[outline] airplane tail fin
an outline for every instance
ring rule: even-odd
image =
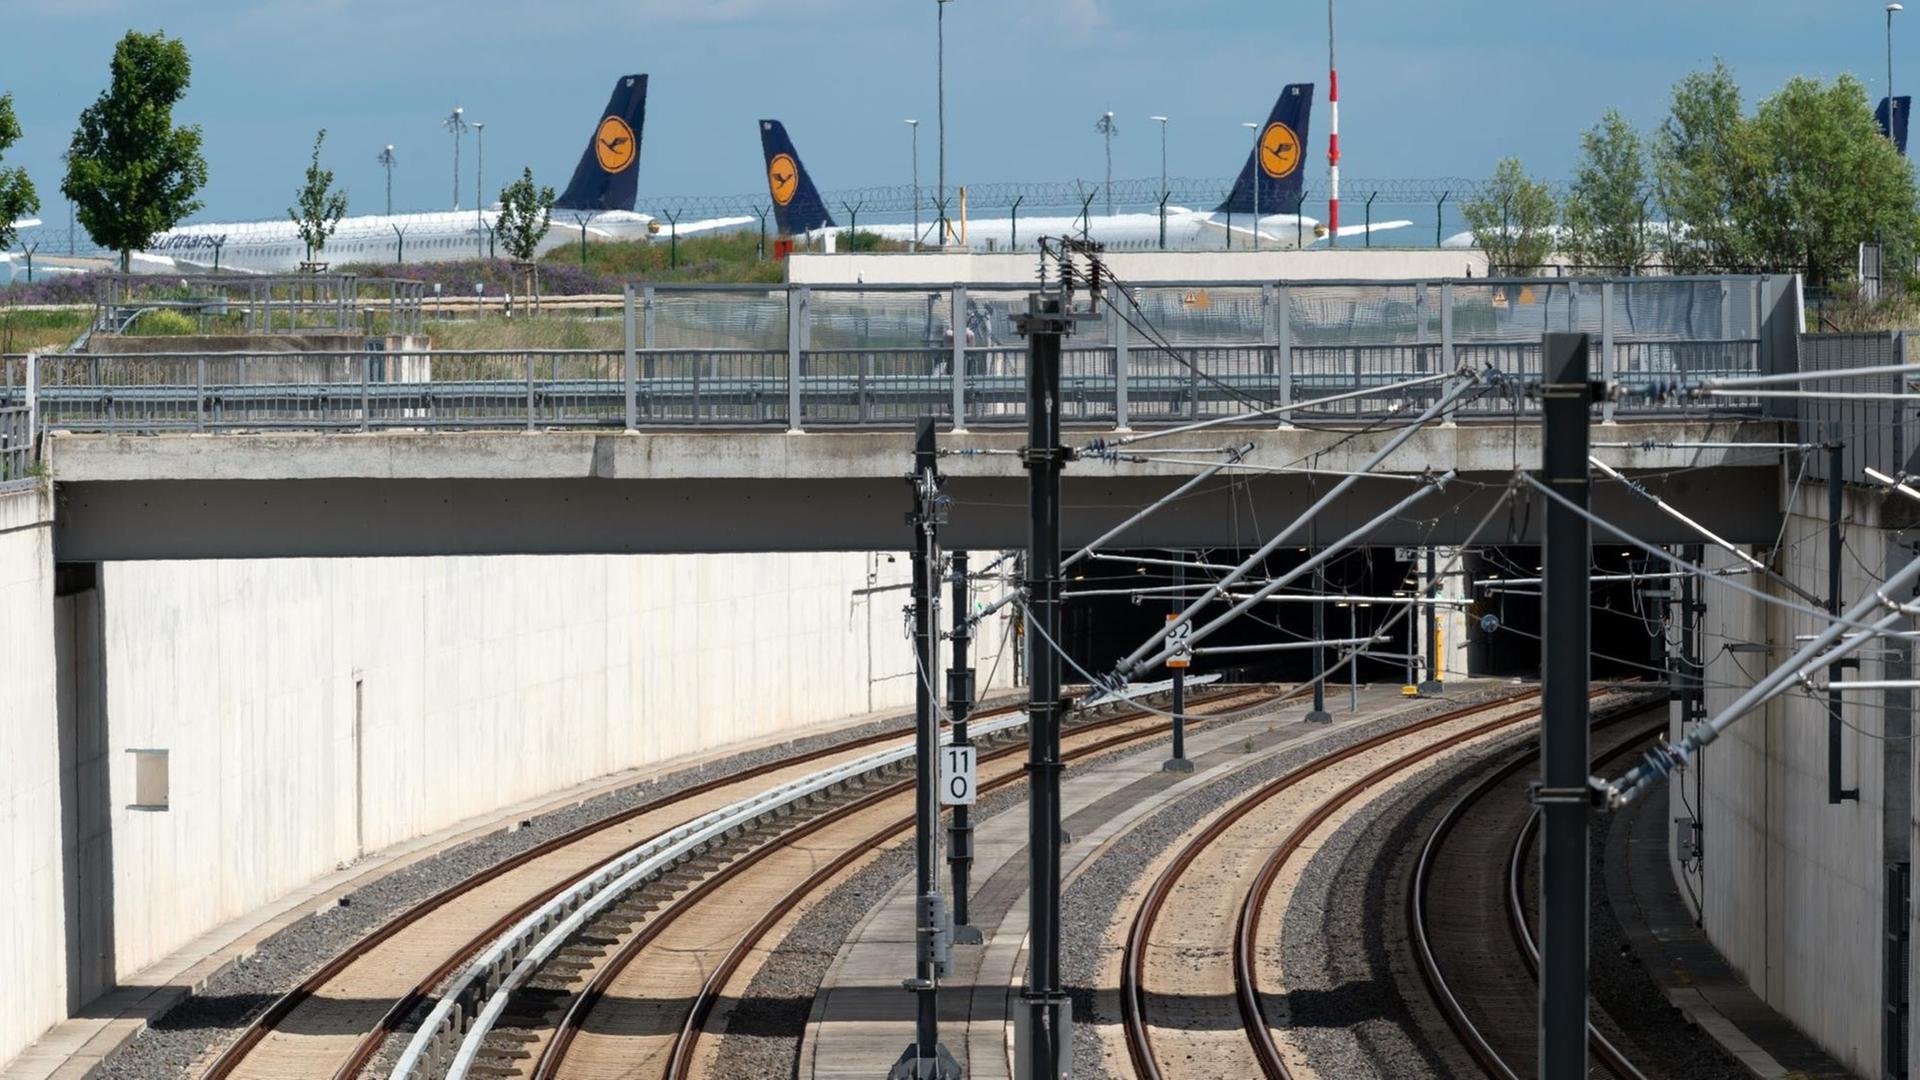
[[[584,211],[633,210],[636,202],[639,159],[644,122],[648,75],[634,74],[620,78],[567,188],[555,204],[556,209]]]
[[[1876,120],[1883,135],[1891,139],[1900,153],[1904,156],[1907,150],[1911,96],[1896,96],[1891,99],[1894,106],[1894,121],[1890,126],[1888,112],[1888,98],[1883,98],[1877,107],[1875,114]]]
[[[836,224],[825,207],[817,189],[803,166],[783,124],[776,120],[761,120],[760,129],[770,194],[780,232],[785,235],[804,235],[822,227],[832,227]]]
[[[1296,213],[1303,198],[1307,140],[1314,87],[1312,83],[1296,83],[1285,86],[1261,132],[1259,147],[1249,152],[1247,161],[1226,201],[1218,208],[1218,212],[1253,214],[1255,206],[1255,182],[1259,182],[1258,205],[1261,214]]]

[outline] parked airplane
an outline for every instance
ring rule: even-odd
[[[564,193],[556,200],[552,228],[539,246],[542,251],[579,240],[582,233],[595,240],[623,240],[675,233],[675,227],[634,211],[648,76],[638,73],[620,78]],[[343,217],[321,256],[333,265],[361,262],[440,262],[478,257],[500,248],[487,235],[498,219],[498,209]],[[220,270],[265,273],[296,271],[307,256],[294,221],[282,220],[252,223],[183,225],[159,235],[149,250],[135,253],[132,268],[139,272]],[[758,219],[742,216],[681,223],[676,232],[689,235],[746,225]]]
[[[1318,220],[1296,212],[1302,197],[1313,84],[1286,85],[1227,199],[1212,212],[1169,206],[1165,218],[1165,246],[1186,249],[1226,247],[1230,232],[1234,245],[1252,247],[1257,183],[1260,246],[1279,248],[1303,247],[1325,239],[1327,230]],[[1148,248],[1160,245],[1162,217],[1156,212],[1076,217],[1028,217],[952,221],[951,244],[976,250],[1014,250],[1019,236],[1086,235],[1116,248]],[[770,193],[781,232],[802,237],[837,228],[781,122],[762,119],[760,127]],[[936,221],[915,234],[912,224],[862,225],[861,229],[892,240],[940,245]],[[1340,228],[1343,237],[1410,226],[1403,220]]]

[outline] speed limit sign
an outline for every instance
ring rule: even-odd
[[[940,801],[943,806],[973,805],[976,800],[976,749],[970,745],[948,745],[941,748],[940,769]]]

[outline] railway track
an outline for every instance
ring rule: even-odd
[[[206,1077],[351,1077],[361,1075],[390,1036],[455,973],[509,929],[591,875],[611,857],[736,801],[745,793],[855,760],[877,744],[901,742],[901,732],[881,733],[705,781],[556,837],[411,907],[328,962],[257,1017],[206,1067]],[[1137,713],[1085,720],[1073,732],[1102,730],[1137,719]],[[1022,711],[1020,704],[975,713],[976,723]],[[720,865],[710,860],[705,869],[718,871]]]
[[[1409,891],[1410,940],[1422,977],[1447,1024],[1486,1076],[1504,1080],[1532,1077],[1536,1046],[1538,954],[1526,906],[1527,857],[1540,817],[1526,799],[1529,766],[1537,760],[1537,745],[1517,755],[1467,790],[1435,824],[1421,850]],[[1631,723],[1648,710],[1634,708],[1595,723],[1594,772],[1639,747],[1665,727]],[[1600,1029],[1589,1023],[1590,1076],[1646,1080],[1645,1074]],[[1487,874],[1488,864],[1500,867],[1501,873]]]
[[[1206,1074],[1287,1078],[1293,1075],[1261,1005],[1262,942],[1277,940],[1278,927],[1269,900],[1294,857],[1346,806],[1395,777],[1477,741],[1517,730],[1539,716],[1535,692],[1450,710],[1374,736],[1314,760],[1256,788],[1209,822],[1180,846],[1143,895],[1123,944],[1120,973],[1121,1029],[1135,1074],[1149,1079],[1167,1075],[1162,1062],[1206,1061]],[[1232,1017],[1186,1015],[1196,1009],[1218,1011],[1222,1000],[1234,1001]],[[1180,919],[1163,918],[1178,905]]]
[[[891,730],[709,779],[552,838],[411,906],[327,962],[252,1021],[205,1070],[209,1079],[301,1076],[347,1078],[359,1075],[398,1026],[442,983],[487,944],[552,897],[583,879],[612,854],[738,798],[743,792],[856,757],[875,746],[901,740],[903,733]],[[978,712],[977,719],[1006,715],[1024,706],[1011,705]]]
[[[570,978],[552,1008],[527,1010],[473,1057],[501,1071],[544,1078],[597,1075],[687,1077],[702,1074],[712,1045],[702,1040],[722,1010],[729,989],[741,990],[752,974],[742,969],[802,913],[809,902],[852,874],[893,841],[911,833],[914,782],[910,776],[840,804],[736,858],[665,907],[648,915],[596,964]],[[1080,760],[1165,736],[1170,726],[1153,716],[1134,712],[1073,730],[1062,749],[1066,761]],[[979,790],[990,793],[1023,780],[1024,744],[1015,743],[980,756]],[[1265,704],[1280,696],[1264,690],[1229,691],[1194,703],[1193,708],[1220,710]],[[514,1054],[529,1067],[514,1068]]]

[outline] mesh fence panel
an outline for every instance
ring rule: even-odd
[[[785,289],[675,291],[661,286],[653,294],[653,343],[655,348],[679,349],[694,348],[785,349],[788,342],[788,297]]]

